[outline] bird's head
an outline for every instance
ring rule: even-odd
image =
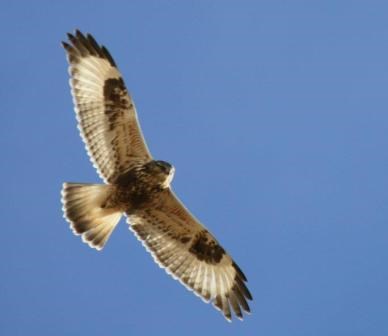
[[[147,163],[146,166],[147,173],[154,179],[154,181],[164,189],[169,187],[174,176],[175,169],[172,165],[167,162],[159,160],[154,160]]]

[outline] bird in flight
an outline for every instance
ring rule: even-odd
[[[154,160],[144,140],[138,120],[135,106],[116,64],[106,47],[99,45],[90,34],[84,35],[78,30],[73,34],[68,34],[68,42],[63,42],[69,64],[70,84],[80,133],[91,161],[105,184],[63,183],[62,200],[64,216],[75,234],[81,236],[83,241],[93,248],[101,251],[123,214],[127,217],[129,227],[151,255],[159,266],[206,302],[210,302],[231,322],[232,310],[239,319],[243,318],[242,311],[251,312],[247,300],[253,299],[246,285],[247,279],[241,270],[212,234],[190,213],[173,192],[171,185],[175,169],[169,162]]]

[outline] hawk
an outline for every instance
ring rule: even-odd
[[[105,184],[63,183],[62,200],[64,216],[75,234],[81,236],[83,241],[93,248],[101,251],[124,213],[130,228],[159,265],[169,274],[207,302],[212,302],[215,307],[222,312],[227,320],[231,322],[232,310],[239,319],[243,318],[242,311],[251,312],[247,300],[252,300],[252,296],[246,286],[247,279],[241,270],[215,238],[186,208],[172,191],[171,184],[175,169],[166,161],[154,160],[145,142],[140,128],[134,103],[126,88],[122,77],[114,60],[106,48],[98,44],[91,34],[84,35],[78,30],[73,34],[68,34],[69,41],[63,43],[69,65],[70,83],[79,130],[91,161]]]

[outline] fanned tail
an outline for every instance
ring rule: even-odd
[[[71,228],[76,235],[81,235],[83,241],[93,248],[101,251],[121,217],[122,213],[118,208],[105,208],[105,203],[111,192],[112,187],[108,185],[92,184],[64,183],[62,190],[62,200],[64,216],[70,224]]]

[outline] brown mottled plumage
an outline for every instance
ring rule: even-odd
[[[122,215],[126,215],[130,228],[151,254],[156,262],[175,278],[207,302],[211,301],[217,309],[221,310],[227,319],[231,320],[231,307],[237,317],[243,319],[242,310],[246,312],[250,311],[247,301],[253,299],[245,284],[247,280],[244,274],[213,236],[184,206],[174,194],[170,186],[175,169],[167,162],[153,160],[145,142],[137,118],[136,109],[114,60],[105,47],[99,45],[90,34],[85,36],[77,30],[75,35],[68,34],[70,43],[63,43],[69,63],[70,82],[79,129],[89,155],[100,176],[106,184],[100,185],[95,184],[65,183],[62,192],[63,211],[66,219],[70,222],[72,230],[93,248],[102,249]]]

